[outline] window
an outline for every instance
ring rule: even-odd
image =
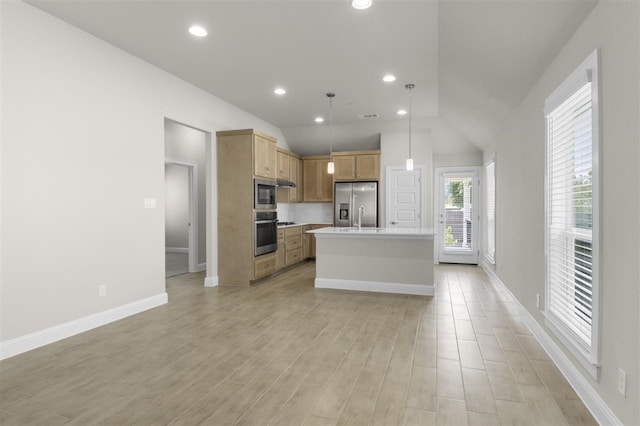
[[[598,261],[598,121],[598,56],[595,50],[552,94],[545,102],[547,133],[546,180],[545,184],[546,208],[545,236],[546,252],[546,293],[545,316],[548,325],[594,377],[598,374]]]
[[[495,159],[491,158],[485,168],[486,182],[486,201],[487,235],[487,243],[485,256],[487,260],[493,264],[495,264]]]

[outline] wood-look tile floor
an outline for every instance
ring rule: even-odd
[[[477,425],[593,425],[594,419],[525,326],[507,296],[491,284],[481,269],[473,266],[441,265],[436,268],[437,296],[427,297],[319,290],[313,289],[314,265],[311,261],[259,286],[248,288],[203,288],[203,274],[184,275],[167,280],[169,304],[0,362],[0,425],[127,425],[212,425]]]

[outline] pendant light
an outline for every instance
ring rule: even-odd
[[[413,170],[413,161],[411,153],[412,143],[411,145],[412,129],[411,125],[412,123],[412,89],[416,86],[413,84],[406,84],[405,87],[409,92],[409,156],[406,161],[406,170],[409,171]]]
[[[327,174],[334,174],[335,166],[334,168],[334,163],[331,157],[332,155],[333,133],[333,119],[332,102],[335,94],[330,92],[325,94],[329,98],[330,116],[330,159],[327,165]]]

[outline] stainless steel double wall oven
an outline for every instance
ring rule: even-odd
[[[275,180],[258,179],[254,179],[254,255],[258,256],[276,251],[277,249],[277,203],[276,199],[277,195],[277,184]]]

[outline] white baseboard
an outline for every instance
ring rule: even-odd
[[[489,265],[483,260],[480,265],[494,283],[509,294],[518,309],[520,315],[530,330],[569,383],[573,388],[599,424],[604,425],[622,425],[622,423],[590,384],[545,330],[511,292],[495,273]]]
[[[164,292],[157,295],[114,308],[42,330],[12,339],[6,341],[0,342],[0,360],[6,359],[14,356],[46,345],[124,318],[153,308],[168,303],[168,294]]]
[[[215,277],[206,277],[204,282],[204,286],[207,287],[216,287],[219,285],[219,281],[217,276]]]
[[[435,289],[433,285],[423,285],[399,283],[351,280],[341,279],[315,278],[315,288],[333,289],[359,291],[405,294],[431,296],[435,295]]]
[[[188,248],[176,247],[166,247],[165,250],[166,253],[177,253],[188,254],[189,250]]]

